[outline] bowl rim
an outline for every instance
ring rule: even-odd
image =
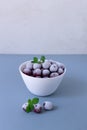
[[[43,80],[48,79],[55,79],[59,77],[63,77],[61,76],[65,75],[66,71],[66,66],[61,62],[53,60],[51,61],[55,61],[54,62],[62,64],[64,67],[64,72],[62,74],[55,77],[48,78],[50,77],[43,78],[30,76],[23,73],[22,68],[24,65],[27,65],[25,64],[29,62],[33,60],[29,60],[22,62],[19,66],[19,72],[26,76],[27,77],[33,78],[36,79],[42,79],[40,80],[45,79]]]

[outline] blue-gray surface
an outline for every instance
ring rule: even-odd
[[[19,65],[24,61],[32,59],[34,55],[0,55],[0,130],[87,130],[87,55],[46,55],[46,57],[55,60],[59,61],[65,64],[67,71],[65,76],[62,82],[59,87],[55,93],[47,97],[39,97],[40,99],[40,103],[41,103],[46,100],[49,100],[53,102],[55,106],[55,109],[51,111],[44,112],[40,114],[33,113],[33,112],[29,113],[25,113],[21,108],[22,104],[27,101],[28,98],[32,98],[35,97],[34,95],[29,92],[25,86],[24,82],[23,82],[18,70]]]

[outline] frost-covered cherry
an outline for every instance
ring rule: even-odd
[[[55,77],[59,75],[57,72],[54,72],[50,74],[50,78]]]
[[[27,75],[31,75],[32,73],[30,69],[26,68],[24,68],[23,71],[23,73]]]
[[[64,72],[63,68],[60,67],[58,70],[59,75],[63,73]]]
[[[43,104],[43,108],[46,110],[52,110],[53,108],[53,103],[49,101],[45,101]]]
[[[41,64],[37,63],[34,63],[33,65],[33,69],[40,69],[41,68]]]
[[[57,63],[58,65],[58,67],[64,69],[65,68],[63,64],[59,62]]]
[[[45,69],[48,69],[49,68],[51,64],[50,61],[46,60],[44,61],[46,62],[42,63],[42,67]]]
[[[58,69],[58,65],[56,64],[52,64],[50,67],[50,71],[52,72],[56,72]]]
[[[41,113],[42,109],[42,108],[41,104],[37,103],[39,104],[35,104],[34,107],[34,112],[39,113]]]
[[[65,67],[64,66],[65,65],[60,66],[60,68],[62,68],[64,72]]]
[[[46,76],[44,77],[49,76],[50,72],[48,69],[44,69],[43,68],[42,73],[43,78],[44,76]]]
[[[33,63],[30,61],[26,63],[26,68],[31,69],[33,68]]]
[[[28,103],[24,103],[22,106],[22,108],[25,112],[28,105]]]
[[[38,77],[36,76],[41,76],[41,69],[36,69],[34,70],[33,71],[33,76]]]

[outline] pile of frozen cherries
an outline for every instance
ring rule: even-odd
[[[33,60],[27,62],[25,66],[22,71],[23,73],[29,76],[43,78],[50,78],[58,76],[64,73],[64,70],[65,68],[63,64],[52,60],[46,60],[44,56],[43,56],[39,59],[39,61],[37,57],[34,57]]]
[[[44,111],[44,110],[47,111],[54,109],[52,108],[54,107],[52,102],[48,101],[44,101],[43,104],[37,103],[39,102],[39,98],[34,98],[31,100],[32,99],[27,100],[29,101],[27,102],[22,105],[22,109],[26,112],[28,113],[34,111],[32,112],[39,113],[40,113]]]

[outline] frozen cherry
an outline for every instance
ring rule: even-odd
[[[42,109],[42,106],[38,103],[39,104],[35,104],[34,107],[34,112],[39,113],[41,113]]]
[[[46,60],[43,64],[42,62],[42,66],[44,69],[48,69],[50,66],[51,65],[50,61]]]
[[[22,108],[25,112],[28,105],[28,103],[24,103],[22,106]]]
[[[33,71],[33,76],[38,77],[36,76],[41,76],[41,69],[36,69],[34,70]]]
[[[45,101],[43,104],[43,108],[46,110],[52,110],[53,108],[53,103],[49,101]]]
[[[33,69],[40,69],[41,68],[41,64],[37,63],[34,63],[33,65]]]
[[[62,74],[64,72],[63,68],[59,68],[58,71],[59,74]]]
[[[33,68],[33,63],[31,62],[27,62],[26,64],[26,68],[31,69]]]
[[[54,72],[50,74],[50,78],[55,77],[59,75],[57,72]]]
[[[32,73],[30,69],[26,68],[24,68],[23,71],[23,73],[27,75],[31,75],[31,73]]]
[[[58,63],[58,67],[64,69],[64,65],[62,63],[58,62],[57,65]]]
[[[56,64],[52,64],[50,67],[50,71],[52,72],[56,72],[58,69],[58,65]]]
[[[48,69],[44,69],[43,71],[42,69],[42,76],[44,77],[49,76],[50,72]]]

